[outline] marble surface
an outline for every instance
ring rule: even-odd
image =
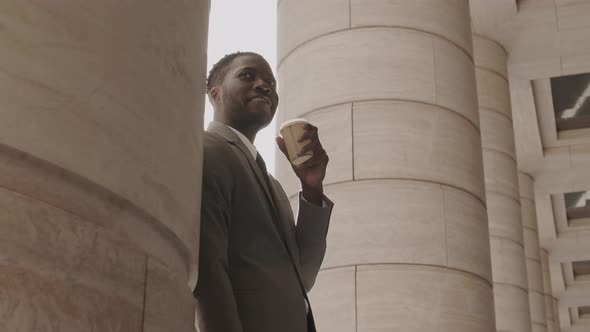
[[[341,164],[340,169],[330,166],[324,190],[336,204],[331,220],[326,257],[313,294],[318,294],[317,313],[331,315],[339,308],[346,314],[356,307],[355,326],[349,317],[329,322],[318,316],[318,322],[325,331],[409,331],[451,330],[456,331],[494,331],[489,236],[487,222],[481,136],[468,1],[349,1],[332,0],[325,2],[282,0],[279,4],[279,58],[278,75],[281,98],[280,118],[315,117],[321,125],[322,140]],[[295,193],[298,184],[289,177],[290,166],[277,162],[278,179],[285,182],[290,193]],[[323,18],[294,29],[294,25],[307,16]]]
[[[200,163],[200,136],[204,98],[201,79],[205,74],[208,1],[178,1],[145,3],[141,1],[103,1],[99,4],[91,1],[26,2],[9,0],[0,4],[0,40],[3,51],[0,60],[0,96],[3,106],[0,137],[3,144],[70,171],[132,202],[177,234],[186,247],[196,249],[197,230]]]
[[[531,310],[529,298],[529,281],[538,280],[539,274],[534,274],[534,264],[530,263],[525,254],[525,246],[532,246],[524,240],[532,241],[523,225],[520,199],[519,182],[515,151],[515,137],[513,132],[511,102],[508,82],[505,75],[506,70],[507,55],[498,42],[475,36],[476,56],[482,56],[482,59],[476,58],[476,77],[482,133],[482,142],[491,251],[492,271],[494,286],[495,318],[498,331],[531,331],[532,321]]]
[[[209,1],[170,1],[164,2],[122,1],[7,1],[0,3],[0,98],[2,105],[0,128],[0,256],[0,331],[72,331],[194,331],[194,306],[189,282],[194,285],[199,229],[203,97]]]
[[[0,330],[5,331],[73,332],[78,331],[138,331],[143,322],[143,301],[145,284],[146,262],[145,254],[109,232],[88,221],[61,209],[5,189],[0,189],[1,222],[0,227]]]
[[[319,274],[314,287],[309,295],[318,331],[330,331],[353,332],[357,332],[357,306],[356,302],[357,290],[357,268],[354,266],[339,268],[325,269]]]
[[[328,246],[323,268],[331,268],[367,264],[398,263],[442,266],[463,271],[477,275],[491,283],[491,276],[489,256],[490,252],[486,222],[485,207],[477,198],[460,190],[432,183],[404,180],[370,180],[338,184],[327,187],[326,193],[332,200],[340,202],[339,207],[334,210],[328,238]],[[366,193],[371,193],[372,199],[368,201],[362,199]],[[427,208],[421,203],[426,199],[430,202]]]
[[[359,267],[357,273],[358,331],[376,331],[383,332],[396,330],[424,332],[433,331],[496,331],[493,316],[489,314],[493,309],[492,289],[487,282],[459,272],[434,267],[407,265],[377,265]]]
[[[374,102],[354,104],[354,163],[355,179],[389,178],[421,180],[448,185],[462,189],[483,200],[485,199],[482,183],[483,170],[481,160],[481,144],[479,131],[470,121],[454,112],[427,104],[398,101],[378,101]]]
[[[369,27],[330,34],[301,46],[278,67],[279,86],[281,97],[281,112],[285,113],[287,118],[307,113],[314,110],[345,103],[376,100],[408,100],[438,105],[456,112],[467,118],[478,128],[479,123],[475,90],[475,78],[472,59],[455,45],[444,39],[418,31],[385,27]],[[397,45],[394,49],[389,45]],[[306,71],[298,70],[305,67]]]

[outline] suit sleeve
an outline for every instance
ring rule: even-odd
[[[206,148],[203,170],[201,220],[198,281],[194,293],[197,300],[197,318],[200,332],[243,332],[239,316],[231,282],[228,272],[228,231],[231,220],[231,181],[228,174],[224,170],[223,162],[216,162],[210,158]]]
[[[299,198],[299,211],[297,219],[296,238],[299,251],[300,263],[303,281],[306,291],[310,291],[314,284],[326,251],[326,238],[332,209],[334,204],[327,197],[323,196],[324,206],[318,206],[305,200],[300,193]]]

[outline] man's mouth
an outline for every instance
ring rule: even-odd
[[[261,97],[253,97],[248,100],[248,103],[252,102],[265,103],[269,105],[271,105],[270,99],[269,98]]]

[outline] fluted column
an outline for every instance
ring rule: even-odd
[[[498,43],[480,36],[474,36],[474,44],[476,75],[481,124],[488,218],[489,223],[496,320],[497,331],[516,332],[530,332],[531,328],[526,264],[520,206],[519,188],[509,91],[506,70],[507,53]]]
[[[547,321],[545,303],[543,277],[541,258],[541,250],[539,244],[539,240],[537,222],[534,198],[533,178],[527,174],[520,172],[518,174],[520,191],[521,213],[523,225],[523,233],[528,281],[528,287],[532,332],[547,332]]]
[[[189,282],[194,285],[200,195],[202,110],[208,12],[208,1],[155,1],[131,0],[31,1],[8,0],[0,2],[0,231],[0,331],[78,332],[83,331],[194,331],[194,305]]]
[[[559,327],[557,323],[557,319],[556,310],[554,304],[554,299],[552,295],[551,281],[549,268],[549,264],[548,253],[545,249],[541,249],[540,253],[542,270],[543,278],[543,290],[544,296],[545,312],[548,332],[555,332],[559,331]]]
[[[328,332],[397,331],[495,331],[481,147],[468,1],[459,1],[281,0],[278,8],[280,112],[278,122],[292,117],[306,117],[318,126],[320,136],[331,158],[325,185],[326,192],[336,203],[329,232],[327,254],[311,298],[320,330]],[[279,154],[276,173],[294,200],[299,189],[290,167]]]

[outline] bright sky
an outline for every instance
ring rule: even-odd
[[[208,70],[220,59],[225,55],[237,51],[251,51],[256,52],[264,56],[271,66],[276,76],[276,0],[211,0],[211,7],[208,43]],[[275,153],[275,120],[270,125],[258,133],[255,144],[259,152],[264,159],[270,173],[274,175]],[[205,128],[213,119],[213,112],[210,104],[207,100],[205,111]]]

